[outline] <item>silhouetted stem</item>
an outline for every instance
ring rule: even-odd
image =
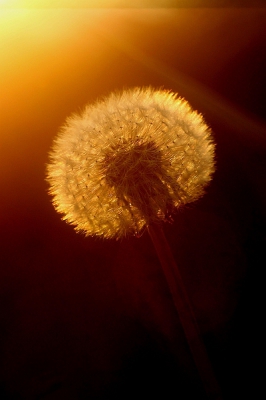
[[[178,315],[192,355],[206,392],[210,399],[222,400],[221,390],[215,376],[204,344],[201,337],[200,333],[183,281],[169,245],[162,229],[158,224],[149,224],[148,230],[165,275]]]

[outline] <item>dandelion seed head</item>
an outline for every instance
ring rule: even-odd
[[[86,234],[110,238],[114,237],[118,238],[130,234],[139,234],[145,225],[162,220],[167,220],[174,209],[197,199],[203,195],[205,186],[210,182],[214,169],[214,145],[211,133],[202,116],[191,108],[187,102],[170,91],[147,88],[136,88],[115,93],[91,105],[87,105],[82,113],[70,116],[62,127],[54,142],[50,155],[50,162],[47,168],[47,175],[54,206],[67,222],[74,225],[76,230],[82,231]]]

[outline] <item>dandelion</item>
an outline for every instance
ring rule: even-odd
[[[170,91],[147,88],[135,88],[113,94],[91,105],[87,105],[82,113],[70,116],[56,138],[51,152],[47,175],[54,206],[67,222],[74,225],[76,230],[83,231],[86,235],[101,236],[107,238],[119,238],[129,234],[139,235],[145,226],[161,221],[170,220],[175,208],[198,199],[204,192],[205,186],[210,182],[214,169],[214,145],[211,133],[202,116],[191,108],[187,102]]]
[[[213,373],[209,359],[199,333],[198,327],[180,274],[164,234],[158,223],[162,221],[169,221],[175,209],[202,196],[205,186],[210,182],[214,169],[214,145],[211,133],[202,116],[191,108],[186,101],[169,91],[146,88],[136,88],[115,93],[91,105],[86,106],[83,112],[69,117],[54,142],[48,167],[47,176],[55,208],[62,214],[65,220],[87,235],[101,236],[107,238],[119,238],[131,233],[138,235],[146,225],[161,264],[192,354],[206,391],[212,398],[221,399],[219,386]]]

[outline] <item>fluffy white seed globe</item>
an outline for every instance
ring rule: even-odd
[[[80,115],[74,114],[68,118],[55,140],[50,155],[50,162],[47,168],[47,179],[49,183],[54,205],[58,212],[62,213],[65,220],[87,235],[94,235],[109,238],[117,238],[130,234],[139,234],[145,225],[161,220],[167,220],[175,208],[195,200],[204,193],[204,187],[210,182],[214,169],[214,144],[211,132],[201,115],[192,109],[186,101],[170,91],[147,88],[136,88],[114,93],[92,105],[87,105]]]

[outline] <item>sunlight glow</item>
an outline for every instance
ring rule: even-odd
[[[136,0],[130,4],[130,0],[0,0],[0,8],[27,8],[36,9],[40,8],[44,9],[53,8],[91,8],[114,7],[123,7],[132,5],[133,7],[143,6],[143,0],[141,1]],[[152,5],[152,1],[147,0],[145,5]],[[166,4],[170,1],[164,0]]]
[[[157,0],[156,2],[153,0],[0,0],[0,8],[27,8],[36,9],[40,8],[44,9],[53,8],[76,8],[74,9],[83,8],[105,8],[112,7],[132,8],[163,7],[176,6],[176,0]],[[180,0],[180,6],[190,6],[194,0]]]
[[[9,9],[0,8],[0,44],[1,52],[0,75],[0,88],[1,120],[5,127],[6,121],[14,119],[14,110],[21,115],[26,115],[31,110],[41,110],[42,104],[50,104],[55,98],[50,94],[62,86],[66,87],[65,82],[82,79],[76,75],[76,71],[83,68],[89,76],[97,73],[98,66],[97,61],[102,57],[108,57],[104,50],[103,40],[95,34],[95,29],[108,21],[109,13],[104,10],[82,10],[60,9],[29,9],[25,8]],[[20,136],[20,131],[12,130],[12,137]],[[0,136],[8,136],[7,130],[2,128]],[[92,56],[86,57],[87,51]]]

